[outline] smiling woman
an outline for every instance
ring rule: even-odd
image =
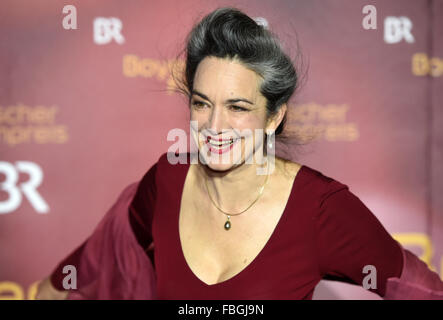
[[[191,121],[195,121],[197,125],[192,133],[201,152],[205,162],[211,169],[220,171],[231,168],[233,164],[239,166],[247,159],[257,159],[257,151],[266,153],[263,144],[263,133],[276,130],[276,122],[280,120],[286,110],[286,106],[281,107],[275,119],[268,117],[266,110],[266,99],[260,92],[258,88],[260,78],[255,72],[248,69],[238,62],[212,57],[207,57],[201,61],[196,71],[191,99]],[[231,151],[232,161],[227,161],[221,166],[221,155]],[[202,150],[205,143],[209,148],[208,153]]]
[[[260,128],[264,130],[261,135],[247,138],[262,141],[266,146],[268,137],[265,133],[273,133],[272,138],[284,146],[300,144],[295,135],[286,133],[284,129],[288,118],[287,107],[288,102],[299,87],[301,68],[295,67],[302,59],[292,60],[284,51],[278,36],[237,9],[228,7],[219,9],[204,17],[191,31],[186,40],[187,46],[178,56],[176,61],[181,61],[180,56],[185,53],[185,72],[174,66],[171,71],[178,92],[185,96],[190,106],[192,120],[198,121],[199,128],[194,129],[203,134],[203,141],[209,135],[213,136],[219,134],[239,138],[239,133],[233,130]],[[219,123],[224,117],[217,116],[218,108],[232,111],[224,112],[237,120],[231,123],[231,132],[227,132],[228,128],[220,129],[227,123]],[[253,150],[243,153],[243,159],[248,158]],[[192,112],[205,109],[204,114]],[[262,149],[258,143],[255,149]],[[208,124],[209,114],[212,122]],[[242,137],[243,145],[246,137]],[[213,109],[210,113],[207,109]]]
[[[191,30],[186,47],[186,67],[181,89],[189,103],[192,134],[198,148],[198,154],[187,153],[185,164],[171,164],[167,153],[163,154],[138,182],[126,187],[93,234],[57,267],[40,290],[40,297],[54,297],[58,289],[63,299],[63,266],[69,265],[78,267],[78,290],[70,294],[70,298],[177,299],[311,299],[316,285],[323,279],[334,279],[359,285],[387,299],[416,298],[443,298],[443,285],[438,276],[392,238],[375,216],[346,185],[308,166],[274,156],[271,136],[283,133],[288,101],[297,87],[297,72],[275,37],[247,15],[234,8],[220,8],[206,16]],[[264,162],[247,161],[258,158],[262,152]],[[266,167],[266,175],[258,174],[260,167]]]

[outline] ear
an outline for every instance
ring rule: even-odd
[[[283,104],[282,104],[276,114],[272,117],[268,119],[266,127],[266,133],[269,131],[275,131],[278,127],[283,119],[284,116],[287,111],[287,104],[285,103]]]

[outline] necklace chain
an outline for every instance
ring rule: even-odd
[[[207,178],[205,178],[205,184],[208,195],[211,201],[216,208],[223,213],[228,216],[228,222],[230,217],[231,216],[235,216],[239,215],[243,213],[253,206],[259,199],[263,193],[265,187],[268,181],[269,175],[269,169],[268,167],[268,172],[264,183],[260,189],[258,197],[245,209],[242,211],[238,213],[234,213],[234,214],[226,212],[219,207],[212,198],[209,192],[209,191],[207,183]]]

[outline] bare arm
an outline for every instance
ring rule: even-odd
[[[67,299],[68,295],[68,291],[64,290],[65,291],[61,291],[55,288],[52,284],[49,277],[47,277],[40,282],[38,286],[37,293],[35,299],[38,300],[63,300]]]

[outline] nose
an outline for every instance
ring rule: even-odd
[[[227,120],[222,108],[217,106],[216,106],[211,109],[211,112],[209,122],[209,126],[208,130],[209,130],[211,134],[216,135],[220,133],[222,133],[223,129],[228,129],[227,124]]]

